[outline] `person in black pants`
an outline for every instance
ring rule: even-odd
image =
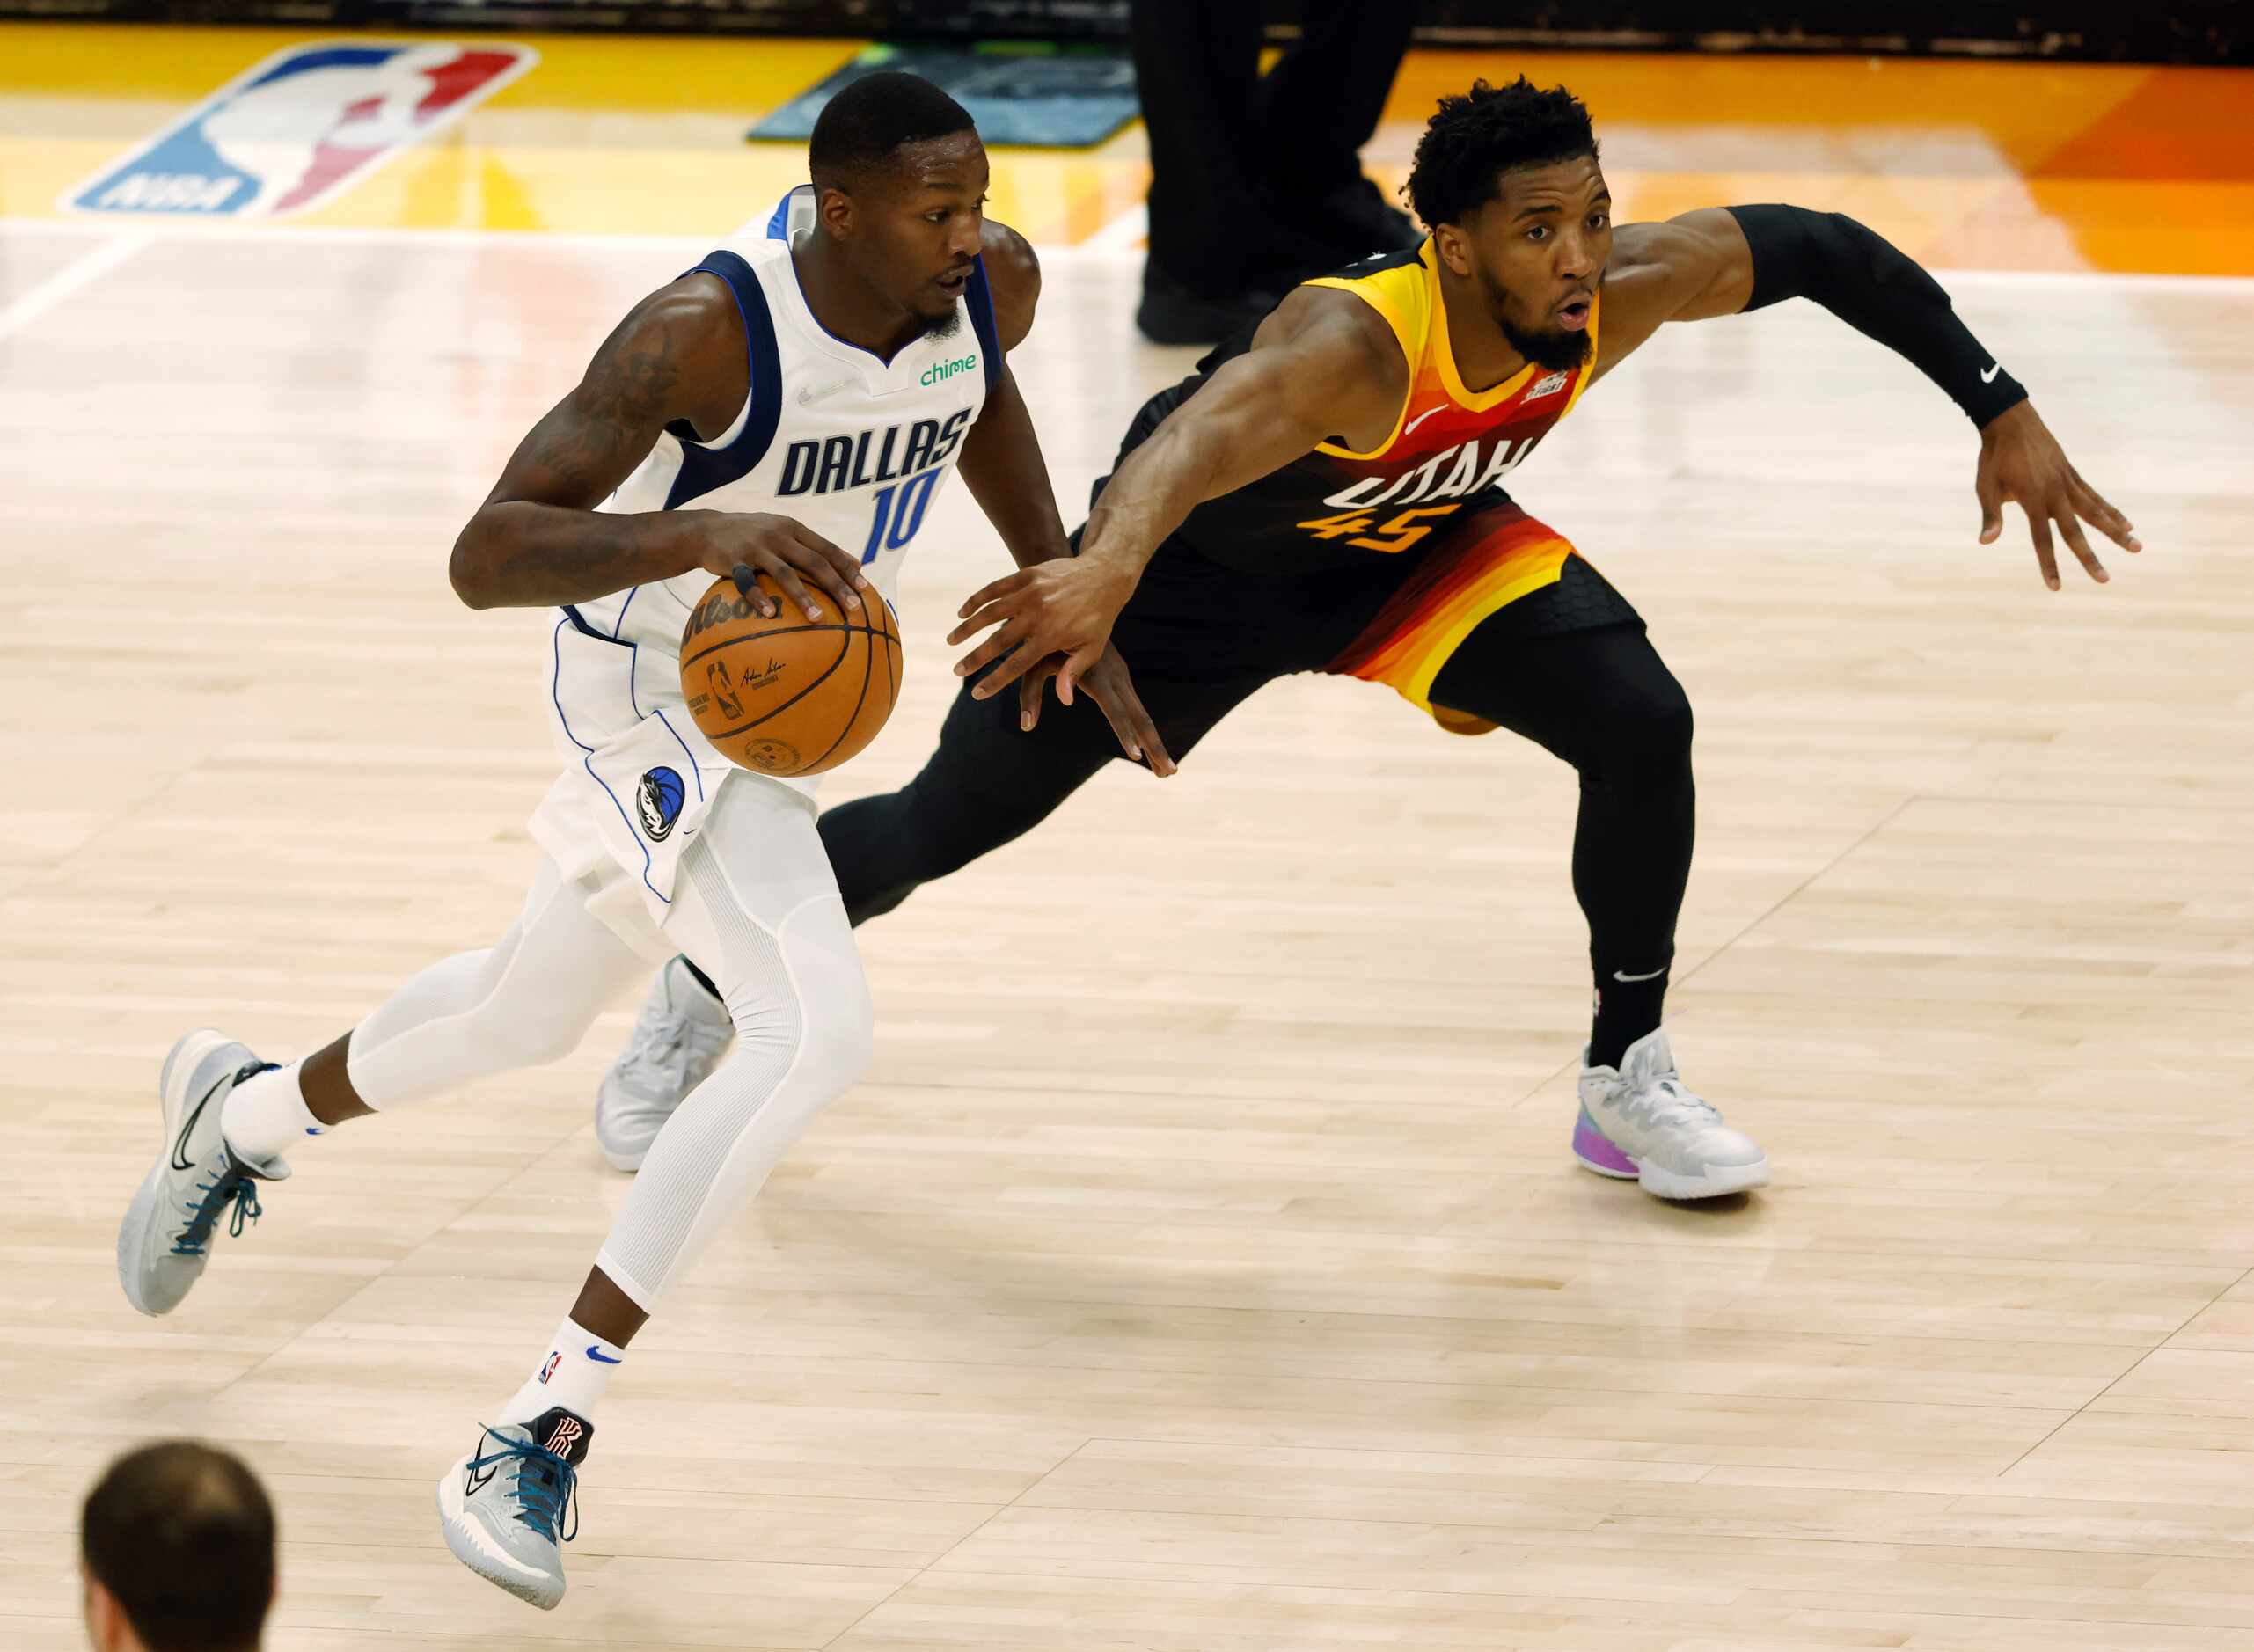
[[[1415,225],[1362,174],[1358,153],[1374,131],[1415,21],[1411,0],[1303,0],[1299,36],[1263,76],[1258,69],[1263,35],[1258,0],[1132,0],[1130,32],[1151,158],[1148,252],[1137,322],[1146,338],[1162,344],[1215,343],[1266,311],[1296,281],[1372,254],[1415,245]]]

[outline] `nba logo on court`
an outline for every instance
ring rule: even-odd
[[[296,214],[321,204],[410,146],[439,130],[534,65],[538,54],[519,45],[371,44],[330,42],[291,48],[255,66],[68,198],[66,206],[82,212],[179,217],[262,217]]]

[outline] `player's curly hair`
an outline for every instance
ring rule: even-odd
[[[1466,94],[1444,96],[1418,143],[1407,189],[1412,209],[1428,228],[1452,222],[1497,195],[1499,174],[1512,168],[1597,156],[1598,145],[1586,106],[1563,87],[1539,88],[1523,76],[1502,88],[1477,79]]]

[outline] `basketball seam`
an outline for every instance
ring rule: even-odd
[[[806,626],[793,628],[801,631],[821,631],[837,629],[845,632],[839,654],[818,676],[787,699],[750,722],[728,728],[717,734],[707,733],[706,738],[715,742],[750,732],[793,705],[819,687],[843,663],[850,647],[850,631],[843,627]],[[778,633],[762,632],[766,635]]]
[[[898,640],[894,632],[865,625],[839,624],[811,624],[764,630],[756,634],[760,637],[779,636],[812,632],[838,632],[849,634],[856,631],[892,637],[896,645]],[[684,668],[713,653],[735,646],[750,639],[739,635],[719,641],[680,659],[679,663]]]
[[[874,643],[864,643],[864,679],[854,705],[839,733],[829,747],[809,764],[801,769],[801,772],[817,771],[853,730],[867,701],[869,681],[873,672],[875,651]]]

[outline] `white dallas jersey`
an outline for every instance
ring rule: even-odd
[[[813,193],[804,186],[786,196],[766,223],[731,238],[695,267],[729,286],[742,314],[747,341],[750,392],[732,424],[708,442],[677,422],[601,509],[622,513],[685,508],[787,515],[860,559],[867,577],[889,603],[901,563],[1003,367],[983,260],[971,274],[951,334],[918,338],[887,362],[828,333],[809,310],[789,251],[793,236],[812,225]],[[531,822],[535,837],[574,876],[597,864],[589,836],[661,906],[669,903],[674,864],[723,781],[785,785],[812,800],[815,782],[750,776],[705,742],[684,711],[677,654],[687,616],[715,577],[699,570],[561,610],[546,664],[558,741],[568,767]]]

